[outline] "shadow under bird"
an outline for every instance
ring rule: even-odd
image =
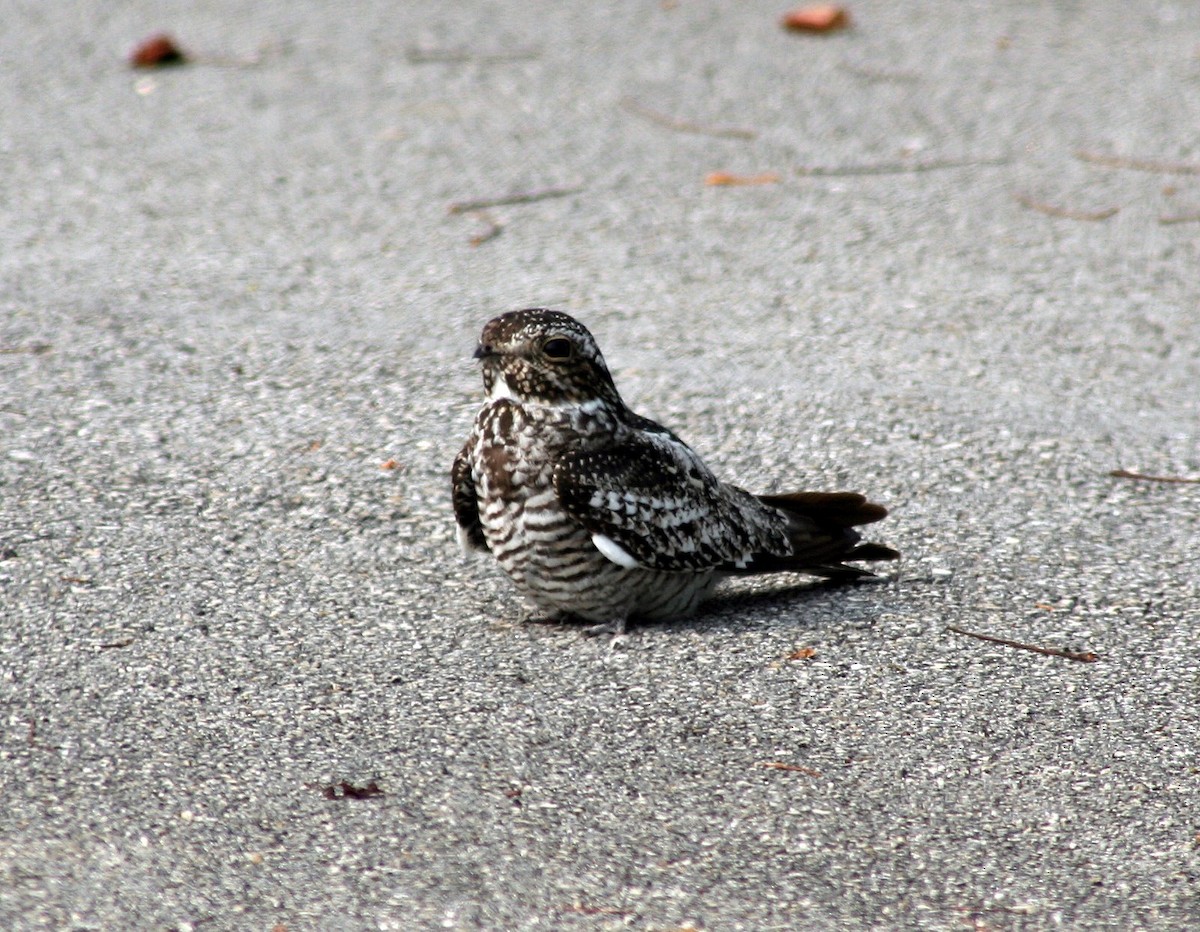
[[[840,581],[874,575],[848,562],[896,560],[898,551],[863,540],[854,527],[884,519],[887,509],[854,492],[755,495],[717,478],[694,451],[670,430],[633,412],[623,403],[592,333],[570,315],[549,309],[524,309],[503,314],[485,324],[475,356],[480,361],[487,398],[452,469],[452,494],[459,539],[464,549],[491,552],[525,597],[549,616],[570,616],[597,623],[594,629],[622,633],[628,619],[666,620],[689,616],[720,580],[728,576],[784,572],[803,573]]]

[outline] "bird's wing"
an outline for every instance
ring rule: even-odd
[[[488,549],[481,524],[475,487],[470,461],[470,453],[472,441],[468,440],[455,459],[451,471],[452,503],[457,524],[459,541],[464,550],[475,550],[484,551]]]
[[[568,514],[591,532],[596,547],[611,561],[624,565],[672,571],[744,568],[758,552],[790,553],[785,519],[777,510],[765,507],[746,491],[719,482],[690,449],[671,433],[660,430],[634,430],[613,447],[595,451],[572,451],[554,466],[554,486],[560,502]]]

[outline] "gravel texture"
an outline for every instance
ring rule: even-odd
[[[1200,222],[1160,222],[1200,214],[1200,9],[1194,3],[855,3],[851,31],[819,37],[784,33],[771,3],[325,3],[52,3],[12,0],[0,39],[0,926],[16,929],[1043,929],[1190,929],[1200,924],[1200,485],[1113,478],[1111,469],[1200,478]],[[480,325],[498,311],[539,303],[564,308],[594,329],[629,403],[675,428],[722,474],[756,490],[858,488],[894,509],[875,536],[906,553],[897,576],[845,590],[780,579],[735,585],[692,622],[636,627],[623,651],[564,626],[515,624],[523,607],[493,564],[457,553],[446,476],[481,393],[470,355]],[[198,60],[180,68],[133,72],[124,61],[135,42],[165,28]],[[571,195],[453,215],[450,203],[551,187],[578,187]],[[1099,655],[1089,664],[974,640],[946,626]],[[636,106],[704,126],[752,129],[754,139],[688,133],[651,120]],[[1079,159],[1080,151],[1193,166],[1192,173],[1138,170]],[[706,187],[711,171],[779,174],[775,184]]]

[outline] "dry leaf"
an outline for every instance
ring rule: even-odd
[[[848,28],[850,24],[849,14],[844,7],[830,4],[820,4],[798,8],[784,15],[780,24],[787,30],[792,31],[822,33]]]
[[[797,650],[788,655],[787,660],[807,660],[813,658],[817,653],[814,647],[805,647]]]
[[[143,40],[133,51],[129,57],[130,66],[136,68],[154,68],[187,63],[188,58],[172,37],[165,33],[160,33]]]
[[[400,467],[400,463],[396,460],[390,458],[384,462],[379,467],[384,470],[394,470]]]

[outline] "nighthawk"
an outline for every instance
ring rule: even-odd
[[[466,550],[490,551],[524,596],[541,612],[597,622],[596,629],[623,632],[627,618],[670,619],[689,616],[723,577],[792,571],[843,581],[874,575],[847,562],[891,560],[900,556],[894,549],[863,541],[854,527],[883,519],[887,509],[851,492],[755,495],[718,479],[691,448],[666,428],[631,411],[622,400],[594,338],[584,326],[567,314],[545,308],[505,313],[485,324],[475,356],[480,361],[487,398],[452,469],[452,497],[460,542]]]

